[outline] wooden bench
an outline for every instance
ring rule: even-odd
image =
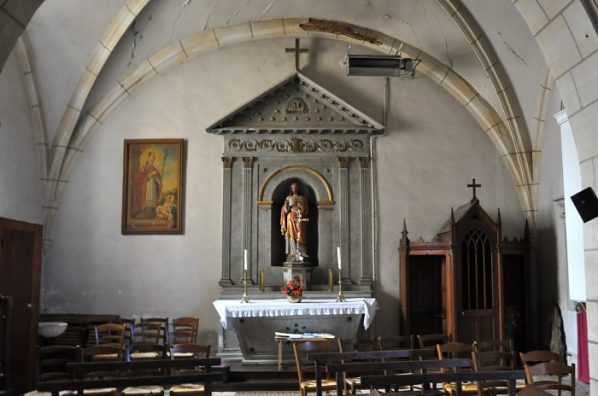
[[[462,382],[471,382],[482,383],[485,381],[506,381],[508,384],[508,392],[509,396],[516,396],[516,380],[525,378],[523,370],[515,370],[513,371],[497,371],[475,372],[430,373],[390,376],[362,376],[361,381],[364,386],[373,387],[407,386],[423,384],[425,389],[431,389],[431,384],[450,383],[456,383],[456,395],[461,396]],[[479,395],[481,396],[483,387],[479,386]],[[401,393],[395,393],[396,396]]]
[[[99,362],[67,363],[67,370],[73,374],[73,378],[80,378],[75,380],[65,381],[50,381],[38,383],[38,390],[49,392],[57,396],[61,390],[73,390],[82,395],[84,389],[104,388],[111,387],[119,388],[155,385],[161,386],[190,383],[205,383],[205,395],[209,396],[212,394],[211,387],[211,382],[222,380],[223,372],[209,372],[217,365],[221,364],[221,359],[217,358],[207,359],[168,359],[137,361]],[[134,376],[135,371],[142,370],[152,370],[195,367],[201,366],[206,368],[206,372],[178,375]],[[128,376],[106,379],[82,379],[86,373],[95,372],[108,372],[111,371]]]
[[[316,392],[317,396],[321,396],[322,390],[320,387],[324,366],[328,374],[335,375],[337,384],[337,394],[341,396],[344,389],[344,378],[343,374],[347,372],[356,373],[368,373],[387,370],[402,371],[412,371],[426,369],[457,368],[470,368],[472,362],[468,359],[453,359],[441,361],[437,360],[418,360],[414,361],[410,360],[414,350],[407,349],[403,350],[381,351],[367,351],[361,352],[357,351],[340,353],[314,353],[308,354],[307,359],[314,362],[315,366],[315,374],[317,386]],[[405,359],[402,361],[382,361],[390,359]],[[358,360],[360,362],[352,362]]]

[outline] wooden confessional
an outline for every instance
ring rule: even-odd
[[[513,338],[520,349],[526,344],[525,327],[526,310],[530,305],[526,291],[528,282],[528,257],[529,235],[526,223],[524,239],[509,240],[502,237],[500,211],[496,223],[491,219],[474,196],[471,202],[451,212],[451,216],[432,241],[411,242],[408,238],[407,226],[404,221],[400,249],[400,292],[401,334],[423,334],[442,333],[450,335],[454,341],[471,342],[475,340],[494,340],[508,337]]]

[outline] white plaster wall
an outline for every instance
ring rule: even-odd
[[[281,50],[289,40],[271,39],[234,46],[211,52],[174,69],[138,89],[113,112],[92,139],[68,184],[57,223],[55,240],[47,258],[43,308],[49,312],[117,313],[125,316],[162,315],[197,315],[201,317],[200,336],[206,342],[216,343],[217,315],[210,303],[219,296],[222,200],[222,138],[206,134],[205,127],[284,78],[292,69],[294,60]],[[488,138],[461,105],[442,89],[421,76],[413,81],[392,81],[391,127],[377,144],[378,162],[380,233],[379,296],[384,314],[379,316],[377,332],[390,333],[398,330],[398,244],[402,217],[407,217],[411,237],[432,237],[450,214],[451,209],[469,201],[472,193],[464,186],[475,176],[483,185],[479,195],[482,204],[493,217],[501,206],[505,234],[522,236],[524,220],[511,179]],[[185,138],[188,150],[186,169],[185,234],[176,236],[123,236],[120,232],[123,142],[124,138]],[[339,65],[347,46],[330,40],[319,39],[318,59],[304,70],[313,79],[379,120],[382,113],[382,79],[346,77]]]
[[[0,217],[4,217],[37,223],[41,223],[42,219],[41,202],[41,188],[38,164],[36,156],[34,135],[31,120],[31,112],[24,89],[23,79],[14,53],[8,59],[0,76]]]
[[[541,302],[546,310],[545,315],[540,315],[541,324],[540,329],[541,340],[546,343],[550,340],[551,308],[556,302],[559,306],[562,314],[568,354],[575,356],[577,352],[577,331],[575,307],[569,298],[569,290],[567,270],[567,257],[565,229],[562,204],[563,194],[563,172],[561,154],[561,140],[560,129],[553,115],[560,110],[560,96],[558,90],[553,85],[546,112],[540,171],[538,227],[538,268],[544,275],[539,290]]]
[[[398,321],[399,271],[398,247],[404,218],[407,224],[409,238],[413,241],[432,239],[445,221],[450,219],[451,207],[455,209],[471,200],[472,192],[467,186],[473,177],[483,186],[477,190],[481,205],[494,220],[500,207],[504,235],[522,237],[525,223],[511,179],[494,147],[477,124],[457,102],[427,79],[420,78],[413,81],[392,81],[392,100],[388,135],[380,138],[377,144],[378,159],[376,164],[378,173],[380,232],[378,281],[380,286],[381,307],[385,312],[381,332],[396,331]]]

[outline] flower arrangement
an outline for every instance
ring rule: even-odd
[[[300,276],[294,276],[293,279],[286,283],[281,289],[281,293],[287,296],[293,296],[298,297],[302,296],[303,289],[302,286],[303,280],[298,277]]]

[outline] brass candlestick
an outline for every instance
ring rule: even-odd
[[[244,270],[244,275],[242,283],[243,283],[244,291],[243,295],[240,302],[243,303],[248,303],[249,301],[248,295],[247,292],[247,270]]]
[[[338,291],[336,302],[345,302],[346,300],[343,293],[342,288],[342,273],[340,268],[339,271],[339,278],[338,282],[339,286],[339,293]]]
[[[261,270],[260,270],[258,275],[259,283],[259,288],[261,292],[264,292],[265,290],[265,281],[264,283],[265,273],[263,269]]]
[[[328,291],[331,292],[333,291],[333,273],[332,269],[328,269]]]

